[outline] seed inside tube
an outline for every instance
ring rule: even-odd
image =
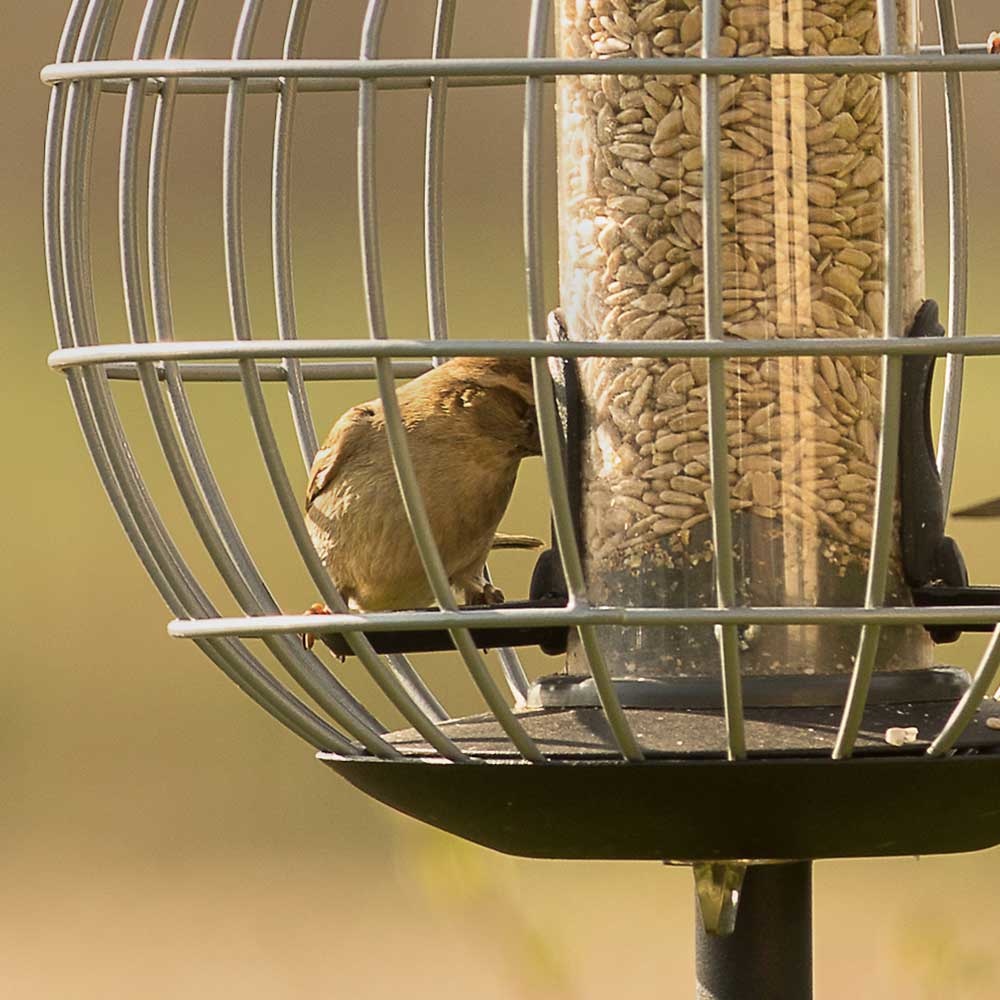
[[[918,731],[917,727],[890,727],[885,731],[884,738],[885,742],[891,746],[898,747],[915,743],[918,737]]]
[[[807,337],[834,339],[882,336],[884,317],[885,158],[880,75],[723,76],[719,81],[720,317],[722,336],[748,342]],[[559,78],[561,298],[571,339],[664,341],[702,339],[709,295],[703,261],[706,170],[702,148],[702,94],[699,77],[638,74]],[[723,364],[726,470],[733,517],[738,592],[747,597],[768,573],[781,602],[819,604],[830,599],[826,578],[862,580],[868,568],[877,484],[882,384],[880,358],[839,358],[832,342],[828,358],[728,358]],[[638,379],[621,359],[590,359],[579,367],[587,433],[581,463],[583,493],[594,497],[582,524],[595,600],[618,600],[608,581],[652,567],[704,566],[712,561],[712,492],[706,359],[649,358]],[[877,0],[728,1],[720,7],[722,54],[853,54],[878,50]],[[699,55],[703,9],[688,0],[557,0],[560,55],[571,57]],[[913,175],[913,81],[902,75],[902,174]],[[922,259],[912,252],[904,265],[903,309],[911,316],[922,294]],[[921,246],[916,188],[905,185],[904,240]],[[899,3],[900,45],[916,46],[916,2]],[[630,503],[614,504],[626,478],[649,484]],[[770,546],[785,556],[765,568],[741,561]],[[927,656],[921,630],[909,630],[917,652],[905,666],[921,666]],[[624,527],[599,515],[603,504],[626,518]],[[712,586],[698,600],[716,600]]]

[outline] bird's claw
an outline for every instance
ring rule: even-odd
[[[470,587],[465,588],[466,606],[498,605],[505,603],[505,597],[502,591],[490,583],[484,583],[480,586]]]
[[[321,602],[315,602],[303,613],[307,615],[327,615],[332,613],[326,604]],[[303,633],[301,636],[302,643],[305,649],[310,650],[313,648],[317,637],[315,633]]]

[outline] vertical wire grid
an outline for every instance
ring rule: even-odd
[[[237,528],[213,472],[192,411],[178,364],[168,362],[164,366],[168,395],[187,456],[205,500],[203,505],[195,493],[188,507],[200,535],[221,574],[249,614],[277,614],[281,611],[259,572]],[[167,80],[157,100],[154,118],[149,171],[149,260],[153,321],[157,341],[172,341],[174,337],[167,253],[166,198],[168,168],[177,82]],[[284,667],[326,709],[332,698],[334,718],[341,704],[363,724],[381,735],[387,730],[325,668],[313,652],[306,652],[293,636],[283,636],[279,643],[265,642]],[[182,57],[198,0],[180,0],[167,45],[168,58]],[[174,477],[187,473],[181,461]],[[235,563],[236,588],[232,583]],[[211,517],[204,514],[206,504]]]
[[[91,148],[99,86],[74,83],[53,90],[45,158],[46,189],[45,210],[47,253],[56,329],[61,346],[74,346],[93,342],[87,324],[93,323],[91,302],[89,315],[84,289],[90,287],[87,262],[86,201]],[[207,614],[204,596],[171,558],[173,554],[150,519],[129,476],[134,475],[109,424],[107,400],[97,395],[97,372],[67,372],[69,390],[99,476],[134,548],[158,590],[177,617],[191,617],[192,612]],[[316,748],[336,746],[346,753],[356,752],[333,728],[292,695],[285,691],[239,642],[209,640],[196,643],[225,674],[266,711]],[[121,7],[81,1],[72,8],[60,52],[60,61],[90,59],[105,52]]]
[[[384,413],[387,436],[402,501],[423,566],[436,601],[442,609],[454,611],[457,605],[424,505],[397,399],[391,358],[378,358],[375,363],[377,380]],[[359,80],[358,117],[358,188],[362,259],[369,326],[372,339],[386,339],[387,332],[375,195],[375,126],[376,83],[372,80]],[[449,632],[483,698],[515,747],[528,761],[541,762],[544,758],[534,741],[527,734],[490,675],[486,663],[467,628],[454,628]],[[360,56],[362,60],[376,58],[386,0],[369,0],[363,27]]]
[[[246,279],[243,230],[242,161],[245,103],[247,84],[245,79],[232,79],[227,87],[223,179],[223,203],[227,281],[234,339],[242,341],[252,340]],[[268,415],[256,362],[252,359],[240,359],[239,370],[247,405],[266,469],[288,529],[305,565],[327,606],[337,613],[350,613],[314,548],[285,468],[276,437]],[[375,652],[365,637],[353,632],[346,632],[345,639],[379,686],[404,717],[434,749],[450,760],[468,760],[467,756],[443,732],[419,702],[419,693],[407,691],[405,685]],[[234,41],[232,59],[247,59],[262,6],[261,0],[245,0]]]
[[[896,498],[900,425],[902,357],[884,355],[882,359],[881,426],[878,454],[878,473],[874,504],[873,531],[865,597],[865,608],[878,608],[884,601],[893,537],[894,504]],[[882,336],[886,339],[903,335],[902,258],[903,251],[901,227],[903,170],[901,122],[902,106],[902,81],[898,73],[883,73],[882,115],[885,168],[885,295]],[[881,625],[862,625],[847,698],[833,751],[835,760],[851,756],[863,715],[878,649]],[[899,53],[897,0],[878,0],[878,20],[882,54],[891,55]]]
[[[701,78],[703,178],[703,265],[705,299],[705,336],[707,340],[723,340],[720,252],[721,246],[720,205],[721,192],[719,94],[719,78],[704,73]],[[734,557],[727,455],[725,359],[712,357],[708,362],[708,384],[709,444],[715,577],[718,607],[730,610],[736,603]],[[722,674],[723,704],[727,735],[727,751],[730,760],[746,757],[743,706],[737,625],[717,625]],[[704,0],[702,22],[702,57],[718,56],[721,25],[720,0]]]
[[[568,589],[568,608],[575,609],[586,607],[586,584],[562,456],[561,436],[551,377],[545,358],[532,358],[534,389],[543,460],[547,475],[554,528]],[[544,96],[543,81],[534,76],[525,80],[523,192],[523,225],[529,332],[532,340],[546,341],[542,237],[541,159],[541,122]],[[577,628],[586,661],[615,742],[623,757],[631,761],[641,761],[644,755],[620,703],[594,626],[582,625]],[[548,34],[551,0],[532,0],[527,56],[538,59],[544,56]]]
[[[214,475],[189,402],[179,365],[167,361],[163,366],[169,400],[187,456],[204,500],[204,507],[196,493],[181,491],[196,527],[218,570],[248,613],[280,613],[280,609],[263,580],[237,528]],[[177,80],[166,80],[158,96],[153,121],[149,171],[148,239],[149,273],[154,332],[158,343],[174,340],[167,248],[166,194]],[[266,641],[266,645],[295,679],[311,692],[319,688],[321,705],[331,698],[342,703],[364,725],[381,734],[387,730],[329,673],[315,654],[305,651],[292,636],[284,636],[279,644]],[[181,0],[176,9],[166,49],[167,58],[182,58],[198,0]],[[173,475],[187,478],[183,462],[172,464]],[[233,585],[233,563],[237,572]],[[203,514],[206,505],[211,518]],[[223,550],[216,539],[221,538]]]
[[[927,755],[934,757],[944,755],[953,748],[980,707],[982,702],[1000,674],[1000,624],[994,630],[989,644],[982,658],[970,685],[961,697],[941,731],[928,748]]]
[[[944,87],[947,129],[949,200],[949,307],[947,330],[948,337],[963,337],[966,332],[968,297],[968,183],[967,138],[963,78],[960,72],[949,71],[944,74]],[[949,509],[956,461],[964,367],[964,355],[948,355],[946,363],[945,386],[937,460],[941,482],[944,510]],[[956,53],[960,50],[956,12],[953,0],[935,0],[942,53]]]
[[[274,134],[272,200],[272,253],[277,326],[280,339],[295,340],[298,336],[294,297],[290,231],[290,180],[292,156],[292,135],[299,82],[293,77],[279,78]],[[297,358],[285,358],[282,363],[286,376],[289,401],[297,436],[305,467],[309,468],[318,449],[318,440],[302,374],[301,361]],[[300,58],[307,24],[313,0],[294,0],[289,13],[283,48],[283,59],[291,60]]]
[[[137,365],[139,380],[161,448],[187,511],[221,576],[247,614],[280,613],[278,608],[233,525],[231,533],[235,538],[228,547],[202,500],[169,419],[153,362]],[[123,283],[130,336],[133,342],[149,342],[138,231],[138,149],[145,98],[143,81],[130,81],[124,102],[119,189],[119,220]],[[266,643],[290,673],[324,710],[373,752],[391,753],[391,748],[375,734],[386,730],[362,708],[312,653],[307,653],[293,636],[282,636],[279,642]],[[166,160],[157,156],[169,134],[159,113],[154,128],[150,167],[149,257],[165,270],[166,264],[163,202]],[[136,60],[148,59],[165,9],[165,0],[149,0],[133,55]],[[228,515],[204,455],[187,407],[179,407],[186,442],[195,437],[198,447],[188,449],[188,455],[201,461],[200,478],[224,515]],[[173,52],[178,41],[183,44],[196,4],[181,2],[167,49]],[[156,297],[153,303],[154,322],[162,334],[163,297]],[[154,272],[150,282],[155,297],[164,290]],[[160,97],[156,111],[163,110]]]
[[[97,371],[85,375],[96,422],[114,472],[144,538],[152,540],[152,552],[183,596],[186,609],[183,616],[215,617],[218,613],[194,578],[166,530],[148,493],[126,442],[119,416],[105,381]],[[65,191],[79,191],[76,207],[80,219],[75,240],[71,237],[64,242],[78,255],[82,289],[93,289],[88,267],[90,257],[83,251],[90,241],[86,231],[86,197],[89,192],[89,176],[93,131],[96,117],[91,106],[87,111],[86,128],[81,130],[85,146],[77,151],[75,166],[79,182],[64,173]],[[96,326],[92,298],[81,293],[77,296],[78,308],[77,338],[96,343]],[[283,690],[243,646],[233,646],[244,667],[259,674],[279,691]],[[121,5],[117,3],[101,23],[104,43],[96,49],[103,52],[110,41]],[[328,732],[320,746],[335,745],[352,755],[358,751],[338,733],[324,723]],[[68,296],[73,303],[73,291],[68,287]],[[99,19],[98,6],[92,8]]]
[[[444,219],[444,153],[448,78],[431,77],[427,108],[425,151],[424,223],[425,273],[430,339],[443,340],[448,338],[448,328],[443,241]],[[518,708],[524,707],[527,699],[528,681],[518,655],[513,648],[503,647],[497,651],[506,682]],[[447,58],[450,53],[455,16],[456,0],[438,0],[432,51],[433,59]],[[492,583],[488,568],[484,566],[484,577]],[[443,359],[434,359],[434,365],[440,364]]]

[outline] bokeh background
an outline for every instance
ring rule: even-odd
[[[246,998],[398,996],[516,998],[692,994],[691,874],[662,866],[521,861],[465,844],[377,806],[313,761],[310,749],[268,719],[189,644],[166,637],[167,612],[124,539],[85,452],[60,376],[47,371],[44,358],[54,344],[45,281],[41,231],[41,154],[47,97],[37,71],[52,59],[67,3],[4,4],[2,36],[2,299],[4,507],[0,593],[5,624],[0,671],[0,990],[11,998],[201,998],[231,991]],[[997,992],[998,851],[964,857],[818,864],[816,874],[816,966],[819,997],[985,998]],[[522,91],[455,91],[449,99],[447,251],[450,324],[462,336],[525,336],[518,166]],[[302,336],[353,337],[365,333],[355,214],[353,97],[327,94],[302,96],[296,138],[293,208],[297,302]],[[178,338],[228,337],[220,205],[223,100],[215,95],[180,100],[170,188],[171,271]],[[397,336],[425,336],[420,219],[424,95],[391,93],[379,102],[379,185],[390,329]],[[190,390],[214,462],[238,521],[284,608],[297,611],[314,600],[270,493],[237,384]],[[997,78],[968,77],[973,197],[971,331],[996,332],[994,283],[1000,259],[995,207]],[[115,172],[122,100],[109,94],[101,105],[92,214],[95,293],[104,340],[126,340],[115,236]],[[248,263],[255,335],[275,336],[268,244],[267,187],[274,96],[250,99],[247,157]],[[961,504],[1000,492],[994,361],[970,361],[955,500]],[[929,80],[923,91],[928,294],[946,300],[947,230],[945,152],[940,84]],[[524,52],[528,3],[466,0],[459,7],[455,55],[498,55]],[[134,382],[114,388],[157,499],[194,564],[211,578],[162,468]],[[363,5],[357,0],[317,1],[305,55],[351,57],[357,50]],[[390,3],[383,52],[415,56],[430,51],[434,4],[429,0]],[[214,2],[199,11],[189,50],[192,55],[225,56],[239,12],[237,2]],[[977,582],[1000,580],[997,525],[953,525]],[[543,476],[537,460],[526,464],[505,527],[545,532]],[[321,431],[346,405],[372,395],[372,385],[315,384],[310,389]],[[455,663],[443,657],[420,663],[455,712],[476,704]],[[961,38],[978,41],[999,25],[993,0],[962,0]],[[305,482],[281,385],[267,395],[296,482]],[[288,0],[267,3],[255,55],[278,55]],[[511,554],[496,561],[498,580],[511,595],[524,592],[531,560]],[[973,637],[939,651],[943,662],[971,666],[983,645]],[[127,0],[113,54],[127,55],[141,11]],[[337,670],[364,698],[374,697],[350,660]],[[554,211],[547,218],[549,278],[554,278]],[[932,5],[925,2],[925,38],[936,38]],[[553,662],[535,658],[530,670],[552,669]]]

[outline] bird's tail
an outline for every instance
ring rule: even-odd
[[[491,546],[494,549],[534,549],[542,547],[545,543],[540,539],[536,537],[528,535],[517,535],[498,533],[494,536]]]

